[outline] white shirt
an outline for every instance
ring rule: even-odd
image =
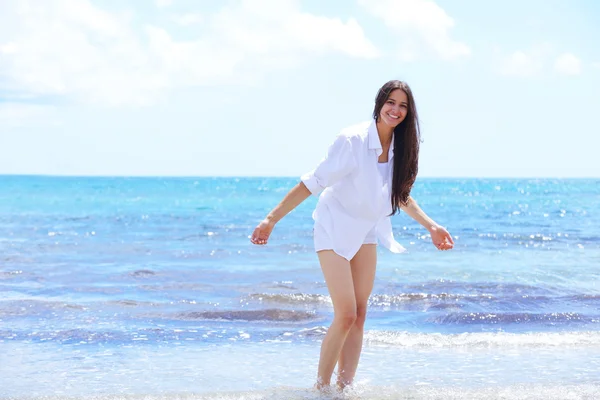
[[[385,185],[388,172],[388,168],[389,162],[378,162],[378,168],[380,175],[384,181],[384,185]]]
[[[343,129],[329,148],[327,155],[314,170],[302,176],[301,180],[313,195],[320,195],[316,208],[313,214],[313,219],[323,226],[333,243],[333,250],[341,256],[349,260],[358,252],[367,233],[376,227],[379,243],[394,253],[402,253],[407,250],[394,239],[390,216],[392,211],[390,192],[392,180],[392,167],[386,171],[387,179],[383,179],[378,170],[378,157],[383,153],[377,130],[375,120]],[[388,156],[389,163],[393,166],[393,137]]]

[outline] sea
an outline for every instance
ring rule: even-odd
[[[248,239],[254,228],[297,182],[299,178],[189,177],[183,178],[14,176],[0,176],[0,399],[364,399],[600,399],[600,179],[498,179],[418,178],[411,194],[422,208],[453,235],[455,246],[450,252],[435,249],[426,230],[402,212],[392,217],[395,237],[409,252],[397,255],[379,248],[377,274],[369,305],[363,351],[354,385],[341,392],[322,394],[314,390],[320,345],[334,314],[313,245],[311,215],[318,199],[312,196],[277,224],[267,246],[255,246]]]

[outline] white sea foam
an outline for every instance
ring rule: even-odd
[[[497,386],[478,388],[460,387],[386,386],[376,386],[358,383],[356,386],[347,388],[344,392],[333,390],[328,394],[323,394],[313,389],[308,388],[276,387],[268,390],[230,392],[226,391],[201,394],[170,393],[160,394],[132,395],[108,395],[79,397],[65,396],[47,396],[25,397],[29,400],[161,400],[335,400],[381,400],[385,399],[396,400],[462,400],[466,399],[495,400],[591,400],[600,398],[600,385],[591,384],[587,385],[527,385]],[[14,397],[9,400],[20,400],[26,398]]]
[[[310,388],[314,382],[318,364],[320,346],[318,342],[296,343],[282,340],[277,342],[231,342],[208,346],[180,341],[161,346],[152,346],[141,340],[125,346],[77,344],[35,343],[8,341],[1,345],[7,354],[19,354],[19,357],[8,357],[0,375],[0,398],[35,399],[63,393],[71,398],[132,399],[306,399],[317,398]],[[594,399],[599,392],[600,347],[539,346],[493,347],[409,347],[369,345],[364,346],[358,370],[356,387],[347,392],[346,399],[520,399]]]
[[[497,332],[475,332],[455,334],[429,333],[419,333],[403,331],[390,331],[366,330],[364,337],[366,346],[389,346],[401,348],[491,348],[514,347],[555,347],[555,348],[600,346],[600,332],[596,331],[544,332],[529,332],[519,333]],[[286,336],[306,338],[323,338],[327,332],[325,325],[286,333]]]
[[[493,347],[549,347],[588,346],[600,346],[600,332],[591,331],[587,332],[533,332],[529,333],[485,332],[453,334],[400,332],[394,331],[369,331],[365,333],[365,343],[376,345],[387,345],[401,347],[446,347],[450,348]]]

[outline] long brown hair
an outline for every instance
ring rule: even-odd
[[[414,99],[412,92],[407,83],[397,80],[391,80],[383,85],[379,90],[375,100],[375,105],[373,113],[373,117],[378,121],[380,111],[392,92],[397,89],[401,89],[406,93],[408,100],[408,111],[405,118],[394,130],[394,154],[392,187],[391,195],[392,215],[399,211],[399,207],[407,205],[411,189],[416,179],[418,171],[418,167],[419,145],[421,140],[418,116]]]

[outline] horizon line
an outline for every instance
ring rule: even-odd
[[[300,180],[300,176],[266,175],[153,175],[149,174],[147,175],[137,174],[129,175],[121,174],[117,175],[103,174],[44,174],[1,173],[0,177],[21,177],[54,178],[150,178],[154,179],[159,178],[190,179],[207,179],[221,178],[240,179],[264,179],[268,178],[291,179],[296,179]],[[499,179],[579,179],[600,179],[600,176],[503,176],[468,176],[464,175],[430,176],[418,176],[417,179]]]

